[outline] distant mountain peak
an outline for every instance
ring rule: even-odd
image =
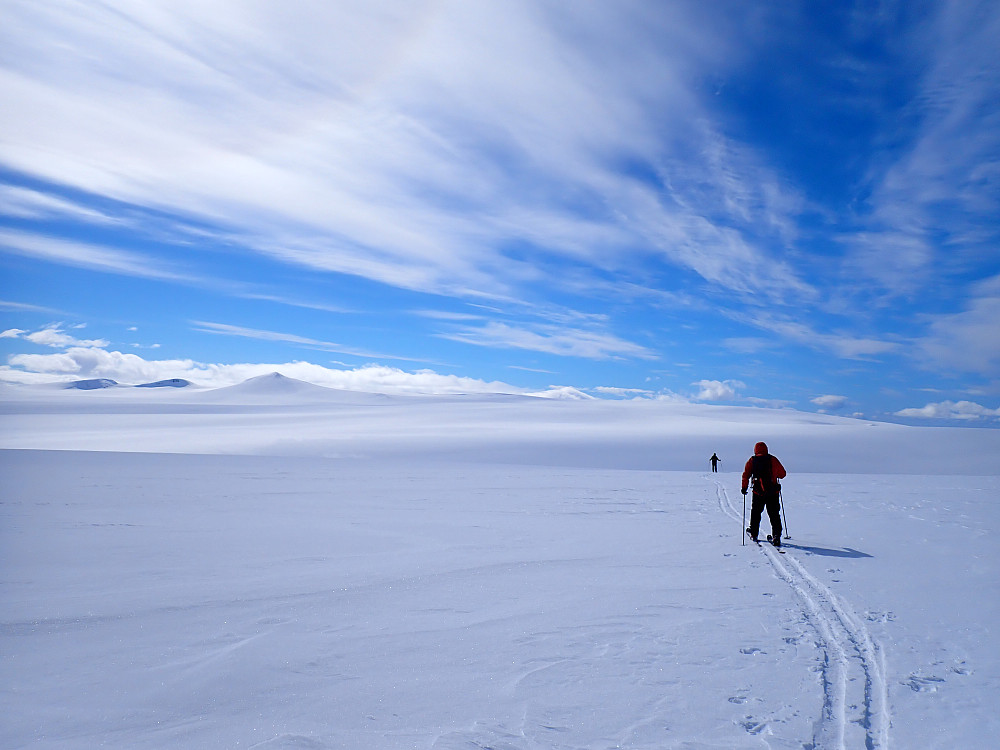
[[[190,386],[191,382],[185,379],[179,378],[174,378],[170,379],[162,380],[138,385],[135,387],[146,388],[174,387],[177,388]]]
[[[88,379],[71,382],[65,386],[66,389],[93,390],[115,387],[119,385],[116,380],[102,378],[96,379]]]

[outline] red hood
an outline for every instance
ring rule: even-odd
[[[754,455],[768,455],[768,448],[765,442],[757,442],[754,449]]]

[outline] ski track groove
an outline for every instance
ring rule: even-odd
[[[823,656],[821,664],[824,701],[822,715],[815,727],[812,746],[816,750],[831,748],[846,750],[849,724],[856,721],[865,731],[865,750],[888,750],[890,719],[884,653],[850,605],[812,575],[800,561],[787,553],[783,556],[766,542],[762,548],[777,577],[789,585],[803,604],[803,613],[818,635]],[[725,487],[716,479],[716,492],[720,510],[734,520],[747,520],[734,507]],[[849,712],[855,707],[849,692],[860,668],[863,679],[863,694],[856,703],[863,713],[858,720],[849,718]]]

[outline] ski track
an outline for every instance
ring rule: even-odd
[[[821,667],[824,703],[821,716],[816,723],[811,747],[815,750],[844,750],[848,747],[857,747],[860,736],[855,740],[856,726],[864,729],[865,750],[888,750],[890,722],[885,662],[883,652],[849,604],[813,576],[795,556],[787,553],[782,555],[769,544],[763,542],[762,549],[777,577],[789,585],[802,603],[804,616],[816,631],[822,656]],[[734,506],[724,486],[716,480],[716,492],[720,510],[732,519],[746,521]]]

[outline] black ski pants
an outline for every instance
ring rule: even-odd
[[[766,508],[771,527],[772,538],[780,539],[782,531],[779,495],[777,491],[765,493],[759,493],[754,491],[752,495],[751,513],[749,530],[753,539],[758,537],[762,513]]]

